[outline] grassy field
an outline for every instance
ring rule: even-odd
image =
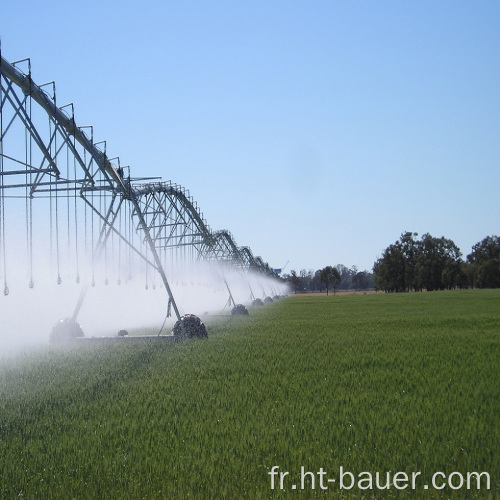
[[[210,339],[179,342],[88,344],[69,351],[51,348],[0,362],[0,498],[228,498],[500,498],[500,290],[404,294],[378,294],[287,298],[251,311],[250,317],[229,317],[208,323]],[[488,492],[484,480],[480,491],[446,487],[438,492],[430,486],[433,473],[488,472],[492,481]],[[376,488],[375,473],[379,471],[384,484],[387,474],[420,472],[414,489]],[[354,474],[355,483],[350,490],[340,489],[339,467]],[[273,466],[286,473],[281,491],[278,473],[272,490],[270,471]],[[368,485],[368,471],[374,477],[373,489],[359,489]],[[459,485],[460,475],[454,474],[452,484]],[[320,489],[320,467],[326,472]],[[351,481],[344,475],[344,487]]]

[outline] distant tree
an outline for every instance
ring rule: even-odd
[[[306,269],[301,269],[299,274],[303,284],[307,278],[307,273]]]
[[[406,231],[401,235],[399,243],[401,251],[404,257],[404,288],[408,291],[415,288],[415,275],[416,261],[419,251],[419,242],[415,239],[419,233]]]
[[[331,273],[332,271],[332,278],[331,282],[332,288],[335,294],[335,290],[339,287],[341,281],[341,277],[339,272],[338,271],[335,267],[333,267]]]
[[[351,279],[352,287],[356,290],[358,290],[359,286],[358,281],[358,269],[356,265],[353,265],[350,271],[351,275]]]
[[[307,271],[303,268],[300,272],[300,289],[303,290],[311,290],[313,289],[312,285],[312,281],[314,274],[315,273],[311,270]]]
[[[326,289],[327,295],[330,287],[335,291],[339,284],[340,284],[341,278],[339,271],[335,268],[331,266],[327,266],[321,270],[320,274],[320,278],[321,282],[325,285]]]
[[[500,236],[488,236],[481,241],[473,245],[471,254],[467,255],[467,260],[470,261],[477,262],[479,265],[488,260],[500,258]]]
[[[335,266],[337,270],[338,270],[341,277],[341,281],[338,288],[343,290],[347,290],[351,288],[352,286],[352,274],[351,270],[344,265],[342,264],[337,264],[339,265]]]
[[[418,234],[407,231],[401,234],[400,240],[389,246],[384,252],[383,256],[374,263],[374,276],[375,288],[391,292],[396,292],[409,291],[415,287],[415,276],[416,258],[418,254],[419,246],[418,242],[414,239]]]
[[[388,246],[381,257],[374,263],[374,274],[375,288],[379,290],[383,290],[387,292],[402,292],[406,290],[404,278],[405,274],[405,256],[397,242]]]
[[[311,280],[311,289],[314,290],[322,291],[324,287],[323,283],[321,281],[321,269],[315,272]]]
[[[375,287],[389,292],[399,292],[425,289],[429,291],[463,286],[466,281],[465,273],[462,268],[461,252],[453,241],[443,237],[439,238],[432,237],[429,233],[424,234],[420,241],[415,240],[417,233],[404,232],[401,236],[400,240],[389,246],[374,264],[374,273]]]
[[[459,249],[452,240],[447,239],[443,237],[439,238],[432,237],[428,232],[422,236],[419,246],[419,251],[417,256],[415,269],[416,279],[420,289],[424,288],[429,291],[447,289],[454,288],[457,284],[461,263],[461,253]]]
[[[297,292],[300,288],[300,278],[297,274],[295,270],[291,270],[289,278],[289,282],[290,281],[295,292]]]
[[[350,269],[343,265],[339,264],[333,268],[335,277],[338,274],[340,281],[336,278],[333,283],[328,284],[328,290],[332,289],[332,284],[334,290],[341,289],[346,290],[354,288],[359,289],[366,289],[374,287],[373,274],[367,271],[358,272],[356,265]],[[289,274],[284,275],[283,279],[289,283],[295,292],[302,291],[324,291],[326,284],[321,278],[321,274],[325,268],[315,271],[311,269],[307,271],[303,268],[298,274],[295,270],[291,270]]]
[[[500,288],[500,259],[493,258],[486,261],[481,265],[479,267],[477,274],[477,283],[478,287],[483,288]]]
[[[500,237],[496,236],[488,236],[473,246],[472,251],[467,257],[469,281],[472,287],[489,288],[500,288]]]
[[[356,289],[359,290],[365,290],[369,288],[371,288],[370,283],[370,275],[369,273],[365,271],[360,271],[362,272],[357,272],[354,281],[356,285]]]

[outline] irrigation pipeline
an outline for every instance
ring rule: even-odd
[[[168,295],[167,316],[173,310],[179,322],[181,315],[165,271],[177,267],[187,260],[220,262],[243,271],[254,271],[275,279],[276,275],[260,257],[254,257],[249,247],[238,247],[229,231],[212,231],[189,192],[180,185],[151,178],[133,179],[129,167],[121,167],[119,158],[108,159],[106,141],[94,142],[93,126],[76,125],[73,103],[57,106],[55,82],[39,85],[32,80],[30,59],[10,63],[2,56],[0,47],[0,272],[3,276],[4,294],[8,294],[9,250],[10,228],[21,225],[14,210],[9,210],[7,202],[19,198],[25,199],[26,250],[28,255],[29,286],[34,287],[33,254],[39,232],[49,234],[51,258],[55,263],[58,284],[62,282],[61,273],[64,257],[63,246],[66,241],[67,256],[76,255],[76,282],[80,281],[83,253],[91,261],[92,275],[83,286],[72,316],[75,322],[89,286],[95,286],[95,273],[104,260],[105,283],[108,284],[109,263],[118,262],[118,273],[129,272],[137,258],[144,263],[147,289],[149,272],[153,271],[153,288],[157,273]],[[34,199],[45,201],[44,209],[34,208]],[[230,298],[234,302],[228,282],[224,279]],[[40,221],[41,213],[48,213],[46,221]],[[21,70],[20,66],[27,67],[27,74]],[[24,147],[20,146],[23,135]]]
[[[122,180],[117,172],[103,153],[90,141],[82,130],[76,126],[74,118],[70,118],[59,108],[56,105],[42,88],[34,83],[31,77],[31,72],[26,75],[5,60],[2,55],[1,62],[1,74],[8,80],[15,84],[22,90],[25,95],[30,97],[43,108],[48,115],[54,117],[54,121],[65,129],[68,135],[74,137],[92,157],[110,182],[109,176],[111,176],[117,187],[123,192],[127,190]],[[37,135],[36,134],[37,143],[44,154],[48,162],[58,177],[60,176],[60,172],[52,158]],[[89,180],[93,184],[91,175],[84,164],[80,164]],[[75,157],[79,157],[74,149]]]

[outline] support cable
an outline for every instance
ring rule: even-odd
[[[124,234],[127,241],[132,242],[132,235],[130,234],[129,227],[130,227],[129,222],[130,212],[129,207],[129,203],[124,203]],[[129,250],[126,245],[124,248],[125,255],[124,256],[124,283],[127,284],[128,282],[130,271]]]
[[[50,272],[52,277],[53,269],[53,254],[54,256],[53,247],[53,202],[52,190],[53,184],[53,176],[49,174],[49,230],[50,244],[49,248],[50,252]],[[49,124],[50,127],[50,121]]]
[[[58,193],[57,184],[58,179],[56,176],[55,185],[56,186],[55,193],[55,220],[56,242],[56,249],[57,271],[57,284],[60,285],[62,281],[60,270],[60,256],[59,233],[59,197]],[[55,155],[54,156],[54,163],[57,168],[57,129],[54,123],[54,134],[53,138]],[[53,90],[53,94],[54,106],[56,103],[55,86],[54,84]],[[51,129],[51,119],[49,116],[49,125]]]
[[[0,193],[1,201],[0,205],[1,217],[0,216],[1,224],[1,229],[2,249],[4,281],[4,295],[9,295],[9,289],[7,283],[6,254],[5,237],[5,203],[4,188],[5,190],[4,182],[3,141],[1,139],[3,136],[3,113],[1,108],[0,111]],[[2,77],[2,73],[1,62],[0,65],[0,80]],[[3,103],[3,97],[0,93],[0,103]],[[0,41],[0,62],[1,60],[1,39]],[[0,91],[1,93],[1,85],[0,87]]]
[[[107,240],[106,238],[104,245],[104,262],[105,270],[104,268],[105,280],[105,285],[109,285],[108,272],[108,249]],[[100,192],[104,193],[103,194],[103,205],[105,211],[107,206],[107,201],[106,190],[104,190]],[[111,205],[110,208],[111,210]]]
[[[96,259],[95,252],[95,241],[94,218],[94,210],[92,210],[91,213],[91,237],[92,259],[92,279],[91,286],[95,288],[95,263]],[[94,198],[94,190],[92,190],[91,193],[91,202],[93,208],[95,203]]]
[[[66,198],[67,204],[66,202],[67,218],[67,248],[68,270],[69,270],[71,259],[71,240],[70,236],[71,230],[70,232],[71,225],[70,216],[71,212],[70,207],[70,191],[69,189],[70,187],[68,183],[68,194]],[[70,161],[69,152],[69,148],[70,147],[66,146],[66,178],[69,183],[70,177],[69,165]]]
[[[111,236],[110,251],[110,261],[113,265],[114,261],[115,253],[114,234],[115,235],[114,231],[111,231],[110,238]],[[118,216],[119,212],[115,213],[117,214],[113,214],[113,209],[114,197],[113,200],[111,204],[110,205],[111,212],[114,217],[115,220],[117,215]],[[110,275],[112,279],[114,272],[114,266],[113,266],[111,267],[110,268]],[[106,198],[106,193],[105,195],[105,200]]]
[[[84,203],[84,251],[84,255],[88,255],[88,220],[87,209],[87,205],[88,204]],[[83,152],[84,156],[84,161],[86,165],[86,151],[85,148]],[[82,196],[81,192],[80,191],[80,196]],[[76,196],[75,199],[76,201]]]
[[[119,237],[118,242],[118,273],[117,284],[121,286],[121,270],[122,264],[121,266],[122,249],[121,240]],[[123,231],[122,222],[123,216],[121,208],[120,211],[118,215],[119,216],[118,223],[119,232],[121,233]]]
[[[128,203],[129,209],[129,215],[127,221],[128,221],[129,231],[131,246],[128,247],[128,280],[130,281],[132,278],[134,261],[133,259],[134,255],[132,249],[132,245],[134,245],[134,241],[135,233],[134,229],[133,218],[132,220],[133,214],[132,207]]]
[[[26,235],[27,251],[29,270],[29,287],[34,288],[33,273],[33,199],[28,187],[32,185],[32,169],[30,168],[32,164],[32,137],[29,133],[29,143],[28,140],[28,131],[25,127],[25,149],[26,189],[25,193],[26,201]],[[25,102],[25,111],[29,116],[30,122],[32,122],[32,113],[31,98],[29,95],[29,99]],[[31,66],[28,73],[31,81]],[[29,104],[29,111],[28,108],[28,102]]]
[[[77,192],[77,164],[76,159],[77,158],[73,157],[74,183],[74,196],[73,194],[74,202],[74,208],[75,230],[75,247],[76,269],[76,283],[80,283],[79,264],[79,254],[78,245],[79,237],[78,228],[79,230],[78,221],[77,198],[76,194]],[[77,140],[73,139],[74,143],[74,147],[76,148],[76,141]],[[73,117],[73,123],[74,121],[74,115]]]
[[[145,281],[146,281],[145,285],[145,289],[148,290],[149,286],[148,285],[148,248],[149,246],[146,242],[145,251],[146,258],[145,263]]]

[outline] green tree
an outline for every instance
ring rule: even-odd
[[[339,273],[341,277],[341,281],[339,285],[339,289],[347,290],[351,288],[352,284],[352,274],[350,269],[346,266],[342,264],[337,264],[339,265],[335,266]]]
[[[321,281],[321,269],[320,269],[315,272],[313,277],[311,281],[311,286],[312,286],[314,290],[322,291],[323,287],[323,283]]]
[[[404,258],[403,280],[404,284],[404,290],[409,291],[415,289],[415,283],[416,277],[415,275],[416,261],[419,251],[419,242],[415,239],[418,235],[418,233],[405,231],[400,237],[399,246]]]
[[[429,233],[424,234],[419,241],[415,239],[417,233],[405,232],[401,236],[400,240],[389,246],[374,264],[374,273],[375,287],[389,292],[397,292],[426,289],[430,291],[459,286],[463,286],[466,280],[462,267],[461,252],[453,241],[443,237],[439,238],[432,237]]]
[[[325,285],[327,294],[328,295],[329,288],[332,287],[335,294],[335,290],[340,283],[341,279],[340,273],[337,268],[331,266],[327,266],[321,270],[320,274],[320,278],[321,282]]]
[[[415,271],[416,280],[420,289],[424,288],[428,291],[447,289],[454,288],[457,284],[461,266],[461,253],[459,249],[452,240],[443,237],[439,238],[433,237],[428,233],[423,235],[419,245],[419,250],[417,255]]]
[[[469,269],[469,281],[472,287],[489,288],[496,288],[500,287],[500,237],[496,236],[488,236],[473,246],[472,251],[467,257],[467,261]]]
[[[381,257],[374,263],[374,280],[376,289],[388,292],[401,292],[406,290],[404,278],[405,274],[405,256],[400,246],[397,242],[388,246]]]
[[[291,283],[295,293],[299,290],[300,286],[300,278],[297,274],[295,270],[291,270],[289,278],[288,278]]]

